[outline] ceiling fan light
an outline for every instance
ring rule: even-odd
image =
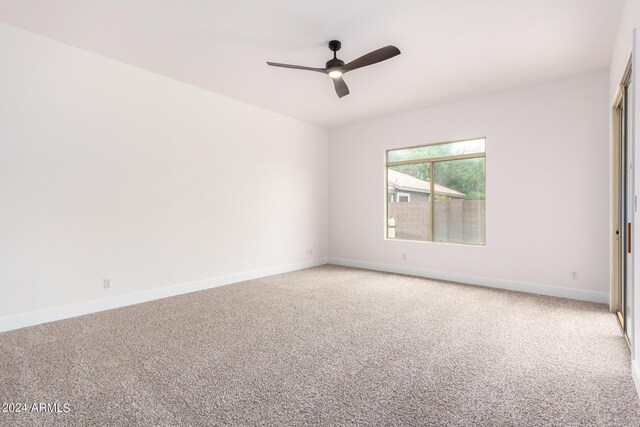
[[[333,70],[328,73],[328,74],[330,77],[336,79],[336,78],[340,78],[342,75],[343,74],[342,71],[337,70]]]

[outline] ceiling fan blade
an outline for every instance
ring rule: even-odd
[[[271,62],[267,62],[268,65],[273,66],[285,68],[304,70],[315,71],[325,73],[325,69],[323,68],[318,68],[302,66],[287,64],[277,63]]]
[[[366,54],[350,62],[343,67],[343,72],[351,71],[359,68],[377,63],[391,58],[400,54],[401,52],[397,47],[390,45]]]
[[[349,89],[348,87],[342,78],[343,77],[337,77],[339,78],[334,78],[332,79],[334,84],[335,89],[338,96],[340,98],[349,94]]]

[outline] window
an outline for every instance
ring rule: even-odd
[[[486,240],[485,209],[485,138],[476,139],[392,150],[387,151],[386,167],[387,171],[387,220],[386,235],[387,239],[430,241],[484,245]]]
[[[397,202],[410,202],[410,193],[397,193]]]

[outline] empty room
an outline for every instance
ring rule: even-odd
[[[638,214],[635,139],[637,122],[640,0],[496,0],[328,1],[0,0],[0,426],[640,426],[640,293],[633,290],[640,279]]]

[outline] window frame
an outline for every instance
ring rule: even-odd
[[[402,241],[426,243],[451,244],[481,247],[486,247],[486,215],[485,218],[485,239],[484,243],[449,242],[443,242],[434,240],[434,209],[435,167],[435,163],[453,160],[459,160],[475,158],[485,158],[485,203],[486,201],[487,184],[486,175],[486,164],[487,138],[483,136],[481,137],[470,138],[427,144],[422,144],[403,147],[390,148],[385,150],[385,207],[384,230],[384,239],[394,241]],[[430,229],[429,231],[431,240],[419,240],[390,238],[388,222],[389,218],[388,177],[388,173],[389,167],[413,164],[419,163],[429,163],[430,187],[429,201]],[[393,151],[424,147],[442,145],[470,141],[482,139],[485,141],[484,151],[480,153],[472,153],[434,157],[427,157],[402,161],[389,161],[389,152]]]

